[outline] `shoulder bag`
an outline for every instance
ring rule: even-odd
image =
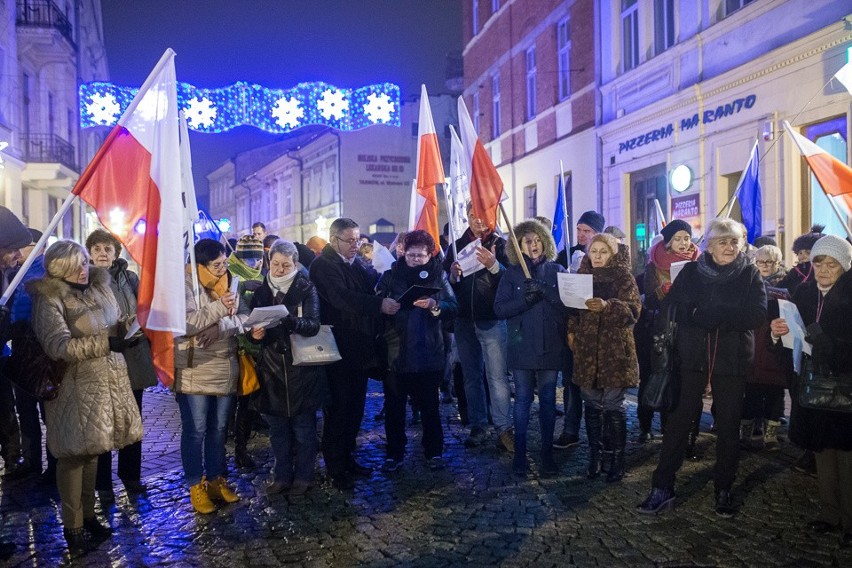
[[[68,366],[67,361],[55,361],[46,354],[31,328],[29,328],[25,334],[12,340],[12,352],[5,365],[4,374],[17,386],[41,402],[53,400],[58,396],[58,390]]]
[[[307,337],[294,332],[290,334],[291,352],[294,366],[311,366],[332,364],[342,359],[330,325],[321,325],[319,331],[315,336]],[[302,318],[302,307],[300,303],[298,310],[298,317]]]
[[[670,304],[665,311],[665,319],[659,332],[653,335],[653,345],[651,353],[651,372],[646,379],[647,383],[643,389],[640,404],[658,411],[670,410],[674,403],[673,389],[676,370],[676,362],[675,341],[677,329],[675,304]]]
[[[825,369],[816,370],[812,358],[806,357],[803,362],[802,372],[797,391],[797,398],[800,405],[807,409],[839,412],[852,413],[852,374],[848,373],[836,375]]]
[[[257,374],[255,362],[252,356],[243,349],[238,350],[239,371],[238,396],[246,396],[258,391],[260,386]]]

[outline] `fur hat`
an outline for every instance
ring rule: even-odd
[[[660,232],[666,245],[668,244],[676,233],[680,231],[684,231],[688,233],[691,239],[692,235],[692,228],[690,224],[680,219],[673,219],[662,228]]]
[[[29,231],[12,211],[5,207],[0,206],[0,249],[19,249],[27,246],[32,243],[32,235]]]
[[[596,211],[589,210],[582,214],[577,222],[577,225],[584,224],[594,229],[597,234],[603,232],[605,225],[605,217]]]
[[[537,235],[542,243],[542,256],[547,260],[554,261],[557,255],[555,243],[552,235],[540,221],[533,219],[528,219],[517,224],[513,230],[519,242],[522,240],[524,235],[528,233],[533,233]],[[514,245],[507,244],[506,249],[506,254],[511,264],[519,264]]]
[[[811,249],[810,258],[812,262],[817,256],[830,256],[839,262],[845,272],[849,270],[852,265],[852,244],[841,238],[834,235],[825,235],[818,239]]]
[[[608,226],[604,229],[603,233],[609,234],[613,236],[617,239],[622,239],[626,238],[626,234],[617,226]]]
[[[822,232],[825,226],[817,224],[812,226],[809,233],[806,233],[798,237],[794,240],[792,249],[795,254],[802,250],[812,250],[816,242],[824,236]]]
[[[237,257],[242,260],[247,260],[252,259],[257,260],[263,258],[264,249],[263,244],[260,240],[251,235],[244,235],[238,240],[235,247],[235,253]]]

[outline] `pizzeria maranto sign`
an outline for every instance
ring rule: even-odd
[[[709,124],[737,114],[743,110],[753,108],[757,99],[756,95],[752,94],[742,98],[738,98],[728,103],[718,106],[714,109],[706,110],[701,113],[695,113],[689,117],[682,118],[677,125],[680,131],[684,132],[697,127],[699,123]],[[672,122],[666,125],[619,143],[619,153],[631,151],[645,145],[671,137],[675,130],[676,123]]]

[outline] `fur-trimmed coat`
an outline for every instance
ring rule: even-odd
[[[639,373],[633,329],[641,313],[641,300],[636,282],[630,271],[630,262],[626,247],[621,247],[608,266],[601,268],[592,268],[588,255],[582,259],[578,274],[593,274],[593,296],[607,301],[606,308],[598,314],[587,310],[579,310],[569,318],[568,333],[574,333],[573,355],[574,359],[573,383],[586,389],[630,388],[638,385]]]
[[[121,354],[109,351],[108,336],[118,334],[119,307],[110,286],[111,277],[104,269],[90,267],[88,288],[80,290],[57,278],[48,277],[30,282],[27,287],[34,298],[32,326],[46,354],[53,359],[69,362],[56,399],[45,402],[45,420],[47,428],[47,445],[52,454],[58,458],[78,456],[93,456],[138,442],[143,434],[142,420],[133,395],[125,361]]]

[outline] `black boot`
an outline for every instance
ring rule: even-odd
[[[602,460],[602,414],[601,410],[587,405],[585,408],[585,420],[587,433],[590,449],[590,460],[587,473],[587,477],[591,479],[597,478],[601,474]]]
[[[234,430],[235,448],[235,461],[237,466],[241,468],[251,469],[255,468],[256,464],[247,451],[247,445],[251,432],[251,420],[247,412],[238,410],[235,420]]]
[[[695,421],[689,433],[687,445],[684,456],[687,459],[691,461],[701,461],[701,456],[696,450],[696,444],[699,434],[700,422]]]
[[[610,411],[605,414],[605,420],[609,424],[610,440],[612,447],[612,460],[606,480],[609,484],[620,481],[624,477],[625,465],[624,455],[626,443],[626,415],[621,411]]]
[[[85,518],[83,522],[84,528],[89,534],[92,540],[98,541],[108,539],[113,533],[113,529],[108,525],[102,525],[96,517],[92,517],[90,518]]]
[[[613,457],[613,449],[612,434],[609,422],[606,418],[606,413],[602,412],[602,447],[601,470],[602,473],[608,473],[610,470]]]
[[[63,529],[63,533],[66,541],[69,553],[73,557],[79,556],[88,552],[89,548],[84,529],[82,527],[77,529]]]

